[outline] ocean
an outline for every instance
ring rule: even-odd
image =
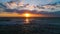
[[[28,17],[30,18],[24,17],[0,17],[0,34],[60,34],[60,18],[58,17]]]

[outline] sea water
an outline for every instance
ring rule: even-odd
[[[45,17],[41,18],[43,17],[39,17],[33,18],[35,17],[31,18],[27,18],[21,17],[23,18],[19,17],[15,17],[17,18],[11,17],[7,18],[9,17],[1,17],[0,20],[0,33],[3,34],[60,34],[60,18],[58,17]]]

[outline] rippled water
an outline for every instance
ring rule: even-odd
[[[60,34],[60,18],[0,18],[0,33],[5,34],[16,34],[14,33],[19,34]]]

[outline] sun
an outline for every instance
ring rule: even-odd
[[[31,15],[29,13],[25,13],[24,16],[26,17],[30,17]]]

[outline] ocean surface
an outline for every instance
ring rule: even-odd
[[[15,17],[17,18],[11,17],[7,18],[9,17],[0,17],[0,34],[60,34],[60,18],[58,17],[48,17],[50,18],[46,17],[42,17],[44,18],[39,17],[33,18],[35,17],[30,18],[26,18],[22,17],[23,18],[19,17]]]

